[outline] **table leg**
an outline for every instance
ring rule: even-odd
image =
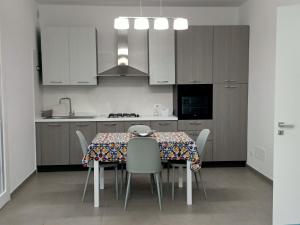
[[[192,205],[192,172],[190,168],[191,168],[191,161],[187,161],[186,175],[187,191],[187,205]]]
[[[99,207],[99,161],[94,160],[94,207]]]
[[[104,188],[104,167],[100,167],[100,189],[103,190]]]
[[[178,171],[178,186],[179,188],[183,188],[183,167],[181,166],[179,166]]]

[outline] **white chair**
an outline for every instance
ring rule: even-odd
[[[108,168],[114,168],[115,170],[115,182],[116,196],[117,201],[119,197],[117,196],[119,195],[118,190],[118,163],[101,163],[100,162],[99,167]],[[79,139],[83,155],[85,155],[87,152],[88,148],[88,144],[85,137],[80,130],[77,130],[76,133]],[[84,201],[86,191],[89,180],[89,178],[91,171],[93,168],[93,163],[94,162],[90,161],[87,166],[88,166],[88,171],[86,179],[83,193],[82,197],[82,201]]]
[[[196,141],[197,149],[199,155],[201,160],[200,165],[202,164],[202,160],[205,156],[206,150],[205,152],[205,147],[210,131],[209,129],[203,129],[200,133]],[[178,167],[185,168],[186,168],[186,164],[172,163],[171,161],[170,165],[172,166],[172,200],[174,200],[175,196],[175,168],[180,168]],[[195,179],[197,186],[198,190],[199,188],[198,180],[197,178],[197,174],[199,174],[200,180],[201,181],[205,197],[205,199],[207,199],[207,195],[205,185],[203,181],[201,171],[201,166],[198,171],[193,171],[195,178]]]
[[[124,208],[126,211],[128,199],[130,191],[130,187],[132,174],[150,174],[154,176],[158,195],[159,205],[160,210],[162,209],[161,204],[161,178],[160,176],[161,168],[160,149],[158,144],[155,139],[151,138],[137,137],[139,138],[134,138],[130,140],[128,144],[127,155],[126,169],[128,173],[128,178],[126,194]]]

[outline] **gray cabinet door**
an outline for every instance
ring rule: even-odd
[[[177,131],[177,121],[151,121],[151,128],[154,130],[161,132],[173,132]]]
[[[42,164],[42,143],[41,138],[42,134],[41,136],[42,124],[40,123],[36,123],[36,151],[36,156],[37,166],[43,165]]]
[[[176,67],[177,75],[176,73],[177,84],[187,84],[212,83],[212,64],[213,42],[213,26],[190,26],[188,30],[184,31],[176,31]]]
[[[213,161],[246,161],[247,143],[247,98],[248,88],[247,84],[236,84],[234,85],[218,84],[214,86],[214,140]]]
[[[81,162],[83,155],[82,151],[78,137],[76,133],[77,130],[79,130],[83,133],[89,145],[93,139],[96,135],[96,122],[73,122],[75,123],[70,123],[70,164],[81,164]]]
[[[124,126],[124,122],[97,122],[97,133],[120,133],[125,132]]]
[[[67,123],[41,123],[41,130],[40,134],[42,144],[40,145],[42,146],[41,163],[43,165],[68,165],[69,163],[69,124]]]
[[[234,82],[235,83],[248,83],[249,56],[249,26],[214,26],[213,63],[213,79],[214,83]]]
[[[150,127],[150,121],[127,121],[126,123],[125,121],[124,130],[126,132],[127,132],[129,128],[130,127],[136,125],[145,125]]]

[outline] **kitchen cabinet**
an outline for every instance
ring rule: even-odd
[[[41,32],[42,58],[43,81],[43,85],[97,85],[96,46],[96,32],[94,28],[80,27],[44,27]]]
[[[175,85],[175,34],[173,30],[158,31],[151,29],[149,31],[149,44],[148,42],[149,48],[149,81],[150,85]]]
[[[173,132],[177,131],[177,121],[151,121],[151,127],[152,129],[157,131],[160,132]]]
[[[222,83],[226,82],[237,83],[248,83],[249,56],[249,26],[215,26],[214,29],[213,54],[213,79],[214,83]]]
[[[90,144],[95,136],[96,136],[96,122],[72,122],[74,123],[70,123],[70,164],[79,165],[81,164],[81,162],[83,155],[79,140],[77,135],[76,132],[78,130],[82,132],[86,139],[88,144]]]
[[[37,166],[40,166],[42,163],[42,136],[41,134],[42,128],[40,123],[37,123],[35,127],[36,129],[36,160]]]
[[[129,128],[130,127],[136,125],[145,125],[150,127],[150,121],[127,121],[129,122],[124,122],[124,131],[127,132]]]
[[[64,27],[49,27],[42,29],[41,34],[42,61],[43,79],[43,85],[68,85],[70,81],[69,78],[69,32],[68,28]]]
[[[182,31],[176,31],[176,72],[177,70],[176,79],[176,84],[205,84],[212,83],[213,47],[213,26],[190,26],[188,30]]]
[[[214,161],[246,161],[247,149],[247,102],[248,84],[236,84],[232,85],[224,84],[215,84],[214,87],[214,132],[213,157]]]
[[[124,122],[97,122],[97,133],[119,133],[125,132]]]
[[[84,27],[80,27],[76,28],[70,28],[69,32],[70,64],[70,85],[97,85],[97,79],[96,50],[96,34],[94,28]]]
[[[39,137],[41,142],[41,165],[68,165],[69,163],[69,123],[40,123]]]

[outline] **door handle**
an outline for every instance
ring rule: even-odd
[[[293,128],[296,126],[292,124],[287,124],[284,122],[278,122],[278,127],[281,128]]]

